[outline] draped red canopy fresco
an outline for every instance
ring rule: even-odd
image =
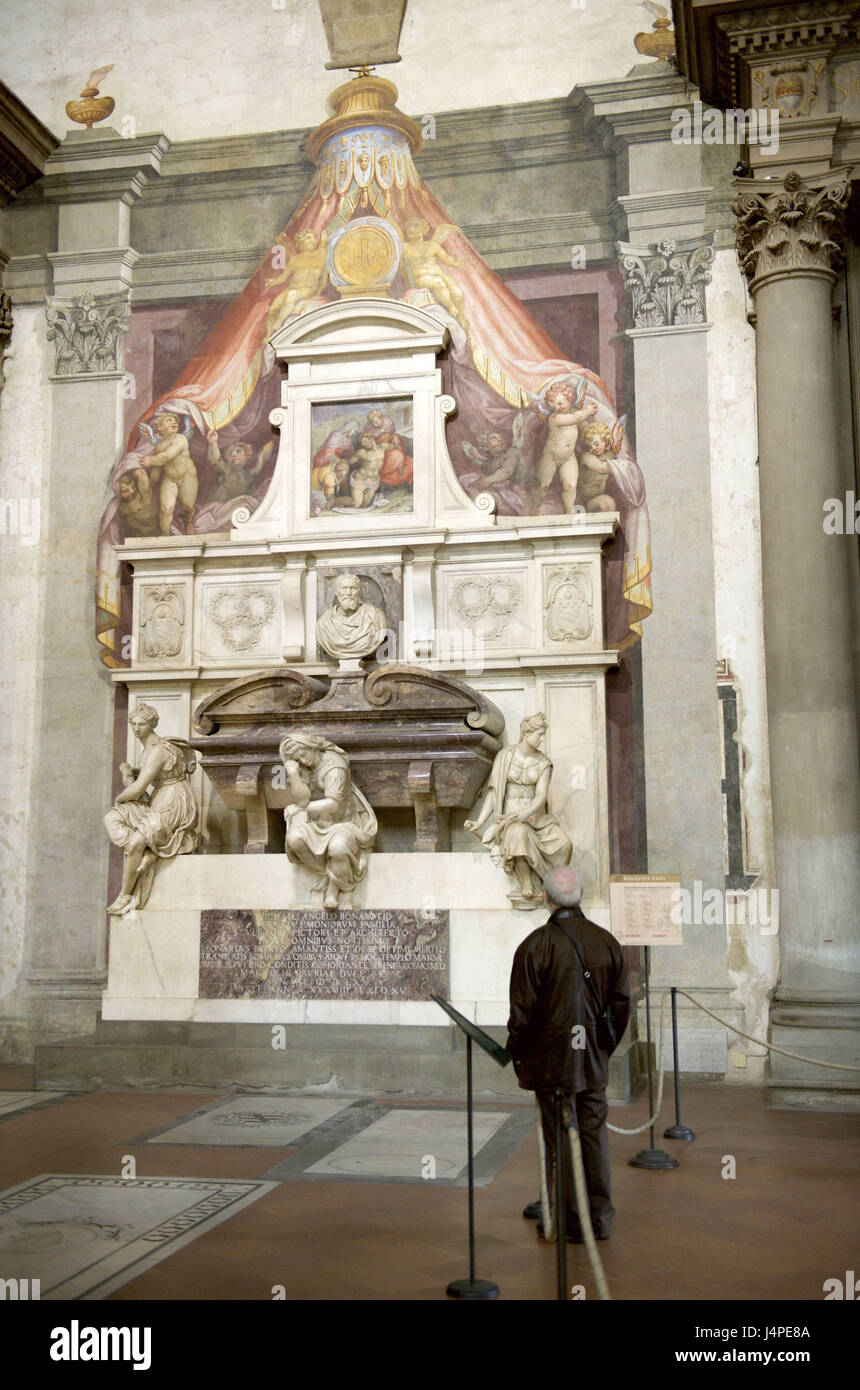
[[[651,608],[649,529],[643,477],[618,426],[616,407],[599,375],[565,358],[525,307],[478,254],[420,178],[411,156],[422,145],[419,127],[395,108],[396,87],[382,78],[362,76],[338,89],[331,98],[332,115],[310,138],[307,151],[319,167],[304,198],[242,292],[231,303],[168,391],[152,402],[136,424],[111,477],[112,493],[100,525],[97,586],[97,635],[106,665],[122,666],[118,543],[127,536],[154,533],[140,526],[141,506],[128,498],[136,485],[127,477],[146,478],[141,463],[154,449],[152,418],[169,411],[183,419],[191,453],[203,476],[192,514],[175,509],[170,531],[180,535],[188,522],[198,534],[227,530],[236,507],[256,508],[265,493],[274,461],[232,469],[233,495],[225,496],[224,459],[210,466],[217,440],[248,445],[244,458],[261,457],[271,436],[267,412],[279,402],[280,373],[267,340],[286,318],[338,296],[326,270],[325,243],[354,218],[379,216],[395,229],[403,249],[402,263],[388,293],[428,308],[448,323],[452,344],[443,370],[459,410],[449,429],[449,452],[467,491],[493,490],[499,513],[562,512],[564,508],[558,487],[538,497],[533,484],[547,429],[546,388],[553,383],[570,381],[581,398],[594,404],[593,420],[615,431],[606,489],[622,519],[607,586],[608,642],[621,647],[635,641]],[[493,487],[484,481],[494,466],[485,442],[491,431],[517,453],[518,469]]]

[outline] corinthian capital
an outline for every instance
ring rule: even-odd
[[[737,218],[737,250],[741,267],[754,294],[765,280],[798,272],[818,272],[834,278],[842,263],[844,252],[844,222],[851,191],[850,166],[806,179],[793,170],[784,175],[781,188],[776,181],[739,180],[734,184],[738,192],[732,208]]]
[[[615,243],[621,267],[630,296],[634,328],[673,327],[704,323],[706,319],[705,288],[710,281],[710,266],[714,260],[713,233],[705,237],[679,241],[665,240],[649,247],[641,248],[622,242]]]
[[[100,375],[121,371],[123,366],[123,337],[128,324],[130,312],[128,298],[97,299],[87,292],[79,299],[71,301],[50,300],[46,306],[48,340],[54,342],[56,354],[55,375],[59,377]]]

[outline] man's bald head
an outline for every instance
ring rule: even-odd
[[[570,907],[580,904],[582,896],[582,886],[574,870],[570,867],[561,866],[550,870],[542,881],[548,904],[553,907]]]

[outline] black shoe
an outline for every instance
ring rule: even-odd
[[[531,1220],[540,1220],[542,1213],[542,1204],[540,1199],[529,1203],[523,1208],[522,1215],[524,1219]]]

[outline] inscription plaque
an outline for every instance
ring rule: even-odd
[[[210,999],[429,1000],[433,993],[448,993],[449,924],[447,911],[391,910],[342,910],[333,912],[310,909],[258,910],[208,910],[201,911],[201,945],[198,996]]]

